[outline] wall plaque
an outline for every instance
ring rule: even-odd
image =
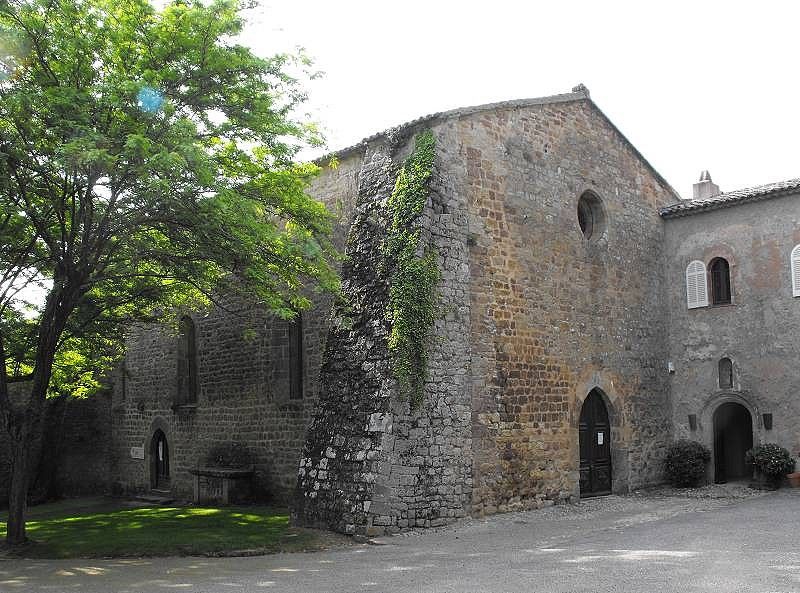
[[[131,447],[130,454],[132,459],[144,459],[145,455],[144,446],[140,446],[138,447]]]

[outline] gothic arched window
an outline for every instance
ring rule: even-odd
[[[304,348],[303,323],[302,315],[298,313],[294,321],[290,324],[289,331],[289,375],[290,391],[289,395],[290,399],[303,399],[303,393]]]
[[[195,325],[191,317],[185,316],[180,320],[179,329],[179,336],[177,358],[177,404],[183,404],[196,403],[198,394],[198,381],[196,335]]]

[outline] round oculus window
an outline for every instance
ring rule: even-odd
[[[605,231],[606,220],[605,213],[602,202],[598,196],[591,192],[587,191],[582,194],[579,199],[577,209],[578,224],[584,236],[588,240],[595,240],[601,237]]]

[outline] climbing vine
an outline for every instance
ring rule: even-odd
[[[435,319],[436,305],[436,285],[440,276],[435,252],[431,249],[421,253],[419,244],[422,226],[419,220],[428,199],[429,183],[435,161],[435,138],[429,129],[417,135],[413,151],[400,169],[393,192],[388,201],[388,208],[391,218],[384,250],[390,282],[389,302],[387,315],[391,325],[388,347],[392,358],[393,369],[402,395],[409,398],[413,407],[419,406],[422,402],[428,364],[428,344]]]

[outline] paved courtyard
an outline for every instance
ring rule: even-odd
[[[576,505],[491,517],[432,532],[410,534],[381,539],[382,545],[357,545],[326,552],[239,558],[185,558],[67,561],[0,561],[0,592],[42,591],[95,593],[204,592],[354,593],[359,592],[469,593],[664,592],[781,593],[800,592],[800,491],[783,490],[759,496],[685,497],[659,495],[599,498]]]

